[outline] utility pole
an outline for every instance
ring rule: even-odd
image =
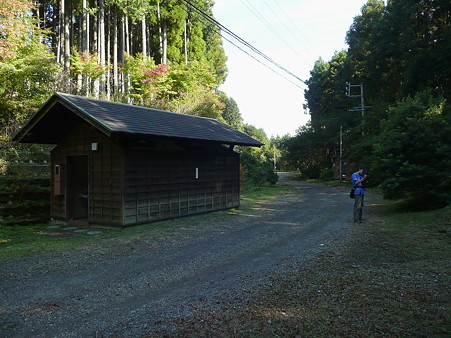
[[[342,182],[342,159],[343,141],[343,128],[341,124],[340,129],[340,150],[339,171],[339,181]]]
[[[275,145],[273,149],[274,151],[274,171],[276,172],[277,171],[276,164],[276,150]]]
[[[362,136],[366,135],[365,134],[365,122],[364,124],[365,118],[365,108],[369,108],[372,106],[365,106],[364,103],[364,94],[363,83],[362,83],[358,85],[354,85],[349,82],[346,82],[346,87],[347,85],[346,92],[346,96],[351,97],[360,97],[361,101],[361,105],[358,107],[354,107],[349,111],[359,111],[361,112],[362,122],[361,121],[362,127]],[[351,93],[353,87],[360,87],[360,94],[356,95]]]
[[[361,92],[360,96],[361,100],[361,106],[362,124],[362,136],[366,135],[365,134],[365,109],[364,100],[363,87],[363,83],[361,83],[360,86]]]

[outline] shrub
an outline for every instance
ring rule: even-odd
[[[321,169],[319,179],[323,181],[328,181],[333,180],[333,170],[329,168],[323,168],[325,169]]]
[[[248,185],[259,186],[266,184],[276,184],[278,180],[278,176],[273,169],[273,164],[269,160],[259,157],[250,150],[244,150],[241,155],[241,163],[243,168],[242,172],[244,172],[243,183]]]
[[[382,122],[379,140],[375,145],[373,170],[381,182],[381,186],[385,197],[391,199],[399,199],[403,198],[421,203],[427,203],[436,207],[440,207],[451,202],[451,178],[449,172],[451,167],[449,134],[451,136],[451,126],[449,112],[443,99],[433,97],[430,90],[418,93],[414,98],[409,97],[405,101],[390,109],[388,119]]]

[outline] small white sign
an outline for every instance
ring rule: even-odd
[[[195,173],[195,178],[198,179],[199,177],[199,173],[198,168],[196,168]]]

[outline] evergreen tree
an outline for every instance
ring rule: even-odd
[[[449,137],[451,133],[451,109],[446,104],[443,98],[436,98],[431,94],[433,90],[427,90],[418,93],[415,97],[409,97],[404,101],[389,109],[388,118],[382,122],[382,129],[377,141],[374,146],[374,153],[373,170],[376,178],[381,184],[385,198],[405,198],[423,205],[437,207],[451,203],[451,176],[450,172],[451,162],[449,155],[451,148]]]
[[[221,93],[221,100],[225,105],[224,111],[222,116],[226,123],[238,130],[243,130],[243,119],[238,106],[236,102],[233,98],[229,98],[225,93]]]
[[[312,70],[305,95],[311,115],[311,125],[300,129],[295,137],[282,142],[286,161],[315,177],[321,169],[332,165],[331,156],[337,156],[339,125],[343,126],[344,152],[346,159],[351,162],[371,164],[378,178],[374,181],[380,183],[387,197],[417,197],[449,204],[449,198],[438,190],[448,189],[448,178],[439,183],[437,177],[449,177],[448,166],[443,151],[447,149],[444,135],[449,135],[449,110],[444,102],[451,100],[450,64],[451,28],[451,3],[443,0],[390,0],[386,6],[382,0],[369,0],[362,8],[361,14],[355,17],[346,37],[349,48],[346,52],[336,53],[329,62],[319,59]],[[351,107],[360,106],[359,99],[344,97],[345,82],[363,84],[366,106],[364,120],[360,113],[349,111]],[[434,186],[428,185],[426,195],[416,189],[430,176]],[[424,88],[430,88],[425,95]],[[402,177],[396,176],[400,170]]]

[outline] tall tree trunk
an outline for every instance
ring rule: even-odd
[[[63,57],[64,35],[64,20],[65,0],[61,0],[59,1],[58,20],[58,30],[57,51],[57,62],[63,66],[63,61],[62,63]]]
[[[108,11],[108,15],[106,17],[106,41],[107,39],[106,52],[105,58],[106,64],[106,84],[105,82],[106,88],[106,99],[110,101],[111,93],[111,11]]]
[[[113,81],[113,95],[117,95],[118,91],[119,80],[118,77],[118,47],[119,49],[118,42],[118,27],[119,23],[118,16],[118,12],[116,11],[114,15],[113,32]]]
[[[45,30],[47,27],[46,13],[47,3],[44,1],[43,1],[41,6],[40,7],[41,12],[40,16],[42,19],[42,26]]]
[[[66,72],[69,72],[70,66],[70,52],[71,54],[70,47],[70,27],[71,19],[72,15],[70,7],[68,5],[69,0],[66,0],[64,18],[64,68]],[[65,0],[63,0],[64,3]]]
[[[147,29],[147,53],[148,55],[152,55],[151,39],[152,33],[151,28],[148,24]]]
[[[99,24],[99,15],[94,15],[93,29],[92,30],[94,34],[93,39],[93,44],[94,48],[93,52],[99,54],[99,49],[100,51],[99,44],[99,29],[100,31]],[[93,84],[93,95],[95,98],[99,98],[100,84],[100,82],[99,78],[95,78]]]
[[[100,90],[104,95],[105,93],[105,84],[106,80],[104,70],[105,72],[105,68],[106,62],[105,64],[106,53],[105,46],[106,42],[105,31],[105,15],[104,0],[99,0],[99,56],[99,62],[102,68],[103,72],[100,79],[99,78],[100,84]]]
[[[78,51],[81,56],[83,53],[84,36],[85,32],[84,27],[84,4],[82,4],[82,13],[80,14],[79,21],[79,26]],[[82,94],[83,82],[83,76],[80,72],[78,75],[77,73],[77,94],[80,95]]]
[[[129,55],[133,55],[134,51],[134,47],[133,43],[134,39],[134,28],[133,23],[129,21],[128,23],[129,31],[129,35],[128,39],[129,43]]]
[[[162,25],[163,25],[162,30],[163,28],[163,39],[162,48],[163,46],[162,62],[163,64],[167,64],[167,21],[165,20],[163,20]]]
[[[143,58],[145,59],[147,56],[147,35],[146,24],[146,20],[145,15],[143,15],[142,20],[142,48]]]
[[[125,18],[125,41],[126,51],[129,56],[131,54],[130,47],[130,42],[129,23],[128,16],[126,13]],[[131,102],[130,101],[129,96],[128,98],[130,84],[129,79],[129,74],[124,72],[123,74],[124,76],[124,80],[125,90],[124,92],[127,96],[127,103]]]
[[[158,24],[159,36],[160,52],[161,60],[160,58],[160,63],[166,63],[164,62],[163,61],[163,57],[164,51],[163,42],[162,23],[160,9],[160,5],[158,0],[157,2],[157,12]]]
[[[82,52],[88,52],[89,50],[89,15],[87,5],[87,0],[83,0],[82,7],[83,5],[82,24],[81,34],[82,46]]]
[[[120,55],[120,59],[123,66],[125,63],[125,54],[124,54],[126,50],[125,44],[126,46],[125,38],[126,40],[125,33],[125,17],[121,17],[121,36]],[[120,80],[121,88],[121,93],[125,93],[125,72],[121,70],[121,82]]]
[[[184,21],[184,47],[185,63],[187,66],[188,62],[188,54],[187,37],[187,22],[185,18]]]
[[[87,25],[87,16],[88,16],[86,8],[87,4],[86,5],[86,0],[82,0],[82,9],[80,21],[80,25],[78,35],[79,44],[79,48],[78,52],[79,52],[81,56],[87,49],[86,42],[86,33],[88,30],[86,23]],[[85,83],[83,74],[78,74],[77,79],[78,90],[79,94],[83,94],[85,93],[85,89],[83,87],[84,83]]]
[[[59,62],[59,55],[58,51],[59,39],[58,30],[59,24],[58,26],[59,18],[58,20],[59,7],[58,3],[55,3],[53,8],[53,12],[52,19],[53,17],[52,24],[52,33],[51,38],[52,48],[56,56],[56,61]]]
[[[83,0],[83,31],[82,35],[83,45],[83,53],[89,53],[90,51],[90,16],[88,10],[88,2],[87,0]],[[83,75],[84,79],[84,93],[86,96],[90,96],[91,79],[87,74]]]
[[[130,54],[130,40],[129,23],[128,16],[126,13],[125,18],[125,41],[126,51],[129,56]]]
[[[39,1],[39,0],[33,2],[35,7],[32,11],[32,16],[36,18],[36,25],[39,32],[41,29],[41,5]],[[40,33],[39,36],[39,42],[42,42],[42,37]]]

